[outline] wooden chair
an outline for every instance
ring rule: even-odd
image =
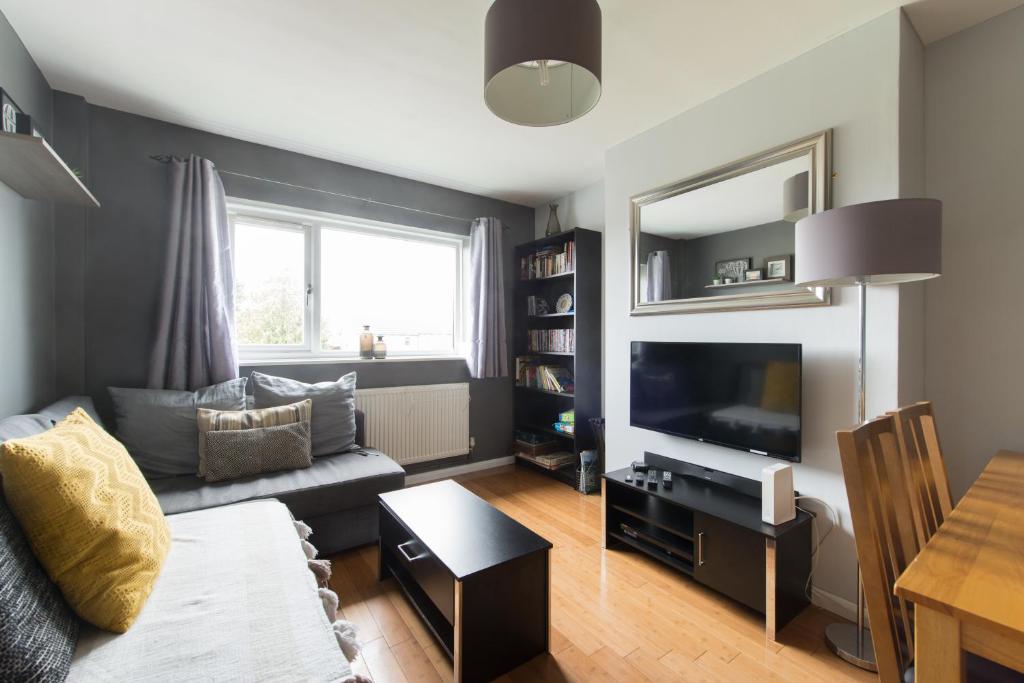
[[[895,426],[899,444],[902,452],[911,491],[912,509],[919,541],[923,547],[954,508],[946,469],[941,449],[931,402],[920,402],[889,413],[895,420]]]
[[[837,432],[837,437],[866,600],[879,676],[882,683],[899,683],[913,659],[913,604],[892,594],[895,581],[920,550],[921,544],[910,503],[910,492],[898,442],[894,416],[888,415],[870,421],[853,430]]]

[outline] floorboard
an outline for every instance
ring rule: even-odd
[[[762,617],[663,565],[637,553],[600,549],[600,497],[579,495],[565,485],[528,470],[510,467],[456,477],[456,481],[552,542],[552,631],[550,652],[499,678],[502,683],[536,682],[557,683],[580,681],[695,682],[768,681],[799,683],[827,680],[845,683],[867,683],[878,679],[834,657],[823,644],[824,625],[839,618],[812,605],[780,633],[777,641],[766,641]],[[453,667],[392,580],[376,581],[377,551],[372,545],[333,556],[332,588],[339,594],[342,615],[357,625],[364,648],[353,669],[379,683],[400,682],[451,683]]]

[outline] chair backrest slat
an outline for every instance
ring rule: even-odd
[[[920,402],[890,413],[895,418],[897,434],[911,488],[912,509],[919,541],[923,545],[934,534],[953,508],[951,493],[931,402]]]
[[[895,419],[890,415],[870,421],[853,430],[837,432],[837,436],[866,599],[880,679],[884,683],[899,683],[912,658],[913,648],[913,605],[893,594],[895,581],[918,553],[921,545],[911,499],[910,485],[896,435]]]

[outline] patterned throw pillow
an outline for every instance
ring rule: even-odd
[[[66,679],[78,636],[79,622],[65,602],[56,586],[49,580],[33,555],[16,520],[7,507],[4,498],[0,494],[0,681],[60,681]]]
[[[312,401],[306,400],[293,404],[266,409],[239,411],[220,411],[200,409],[196,412],[199,429],[199,476],[210,482],[220,481],[276,471],[306,468],[312,465],[311,429]]]
[[[51,429],[39,435],[4,441],[0,458],[4,495],[40,563],[77,615],[100,628],[119,633],[127,630],[140,613],[153,588],[171,544],[169,528],[153,492],[125,448],[79,408]]]

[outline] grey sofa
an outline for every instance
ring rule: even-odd
[[[322,556],[376,541],[378,537],[377,494],[404,487],[405,472],[399,465],[382,453],[371,448],[362,448],[354,451],[315,458],[311,468],[262,475],[217,483],[208,483],[193,475],[154,479],[149,482],[165,514],[175,514],[254,500],[275,499],[285,504],[296,519],[303,519],[314,531],[313,541]],[[39,415],[48,420],[61,420],[76,407],[81,407],[102,424],[90,397],[67,397],[42,410]],[[17,416],[2,421],[9,433],[0,436],[0,440],[26,434],[15,433],[19,424],[28,425],[39,416]],[[357,411],[356,442],[362,444],[364,437],[364,416]]]

